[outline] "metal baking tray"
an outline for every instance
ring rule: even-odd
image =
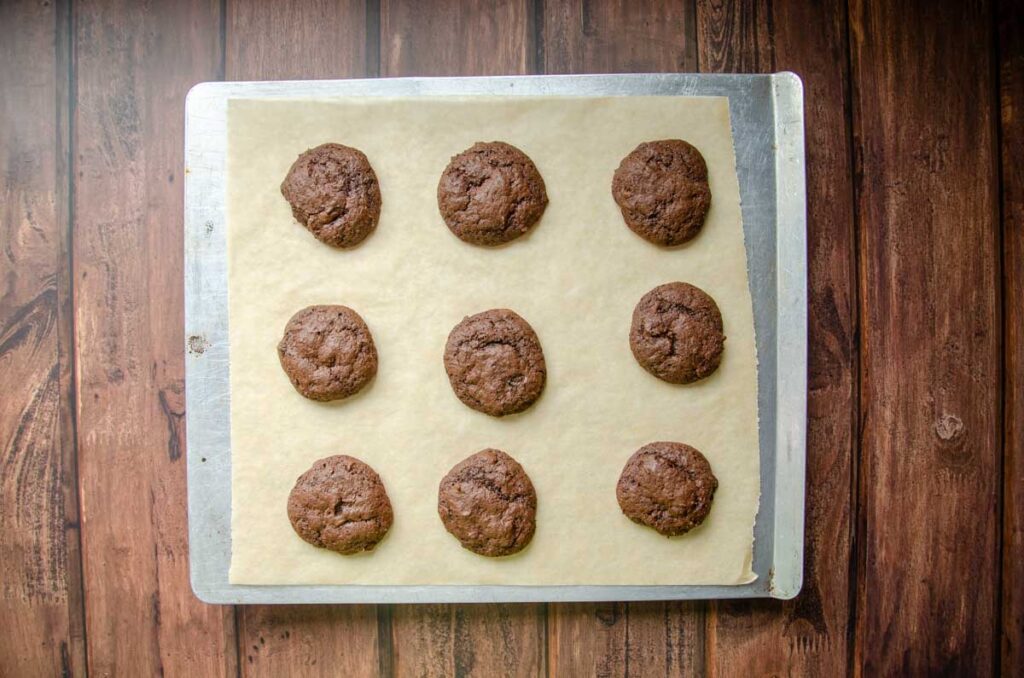
[[[185,153],[185,306],[188,504],[191,583],[196,596],[209,603],[354,603],[606,601],[772,597],[786,600],[796,595],[802,584],[806,442],[807,302],[805,164],[802,82],[794,73],[762,75],[639,74],[270,82],[216,82],[196,84],[186,98]],[[554,96],[726,96],[730,104],[755,323],[758,364],[761,502],[754,529],[754,582],[742,585],[528,586],[464,585],[422,586],[341,585],[242,586],[228,583],[231,550],[231,464],[227,262],[226,257],[226,185],[227,101],[232,98],[336,98],[350,96],[443,96],[447,95]]]

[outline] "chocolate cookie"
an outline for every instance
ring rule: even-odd
[[[444,365],[455,394],[466,405],[475,410],[497,417],[524,411],[541,395],[546,379],[546,366],[539,339],[530,325],[516,313],[507,309],[492,309],[463,319],[449,334],[444,355]]]
[[[345,248],[353,247],[365,239],[376,227],[381,209],[381,193],[376,175],[366,156],[359,150],[335,143],[327,143],[301,153],[293,164],[281,185],[281,192],[290,205],[295,219],[304,226],[319,240],[334,247]]]
[[[634,309],[630,334],[630,346],[635,358],[648,372],[667,382],[681,384],[693,382],[706,377],[719,367],[725,339],[721,314],[715,301],[701,289],[687,283],[675,282],[658,286],[644,295]]]
[[[493,449],[485,449],[467,458],[451,469],[441,482],[438,497],[438,513],[448,532],[458,538],[464,548],[485,556],[504,556],[517,553],[527,546],[535,532],[537,499],[533,485],[521,465],[506,453]]]
[[[438,204],[442,216],[449,229],[463,241],[476,245],[493,246],[506,243],[524,234],[541,218],[548,201],[543,178],[530,158],[514,146],[501,142],[478,142],[469,149],[453,157],[441,176],[437,191]]]
[[[612,186],[613,197],[620,208],[627,226],[637,234],[653,243],[664,246],[680,245],[694,238],[703,226],[711,201],[707,167],[704,158],[696,148],[683,140],[663,140],[642,143],[622,161],[614,175]]]
[[[350,456],[338,455],[318,460],[311,468],[299,477],[289,495],[287,506],[288,515],[293,528],[300,537],[311,544],[347,555],[372,550],[383,538],[393,523],[393,513],[391,504],[380,477],[370,466]]]
[[[308,307],[295,313],[288,322],[278,348],[280,363],[297,391],[305,397],[320,401],[338,400],[351,396],[364,387],[376,375],[378,358],[373,339],[367,326],[358,313],[343,305],[318,305]]]
[[[697,450],[685,444],[674,442],[654,442],[641,447],[628,460],[617,483],[616,496],[622,512],[634,522],[651,527],[665,536],[681,535],[703,523],[709,513],[718,482],[707,459]]]

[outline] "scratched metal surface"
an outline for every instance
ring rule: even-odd
[[[197,597],[211,603],[362,603],[578,601],[688,599],[759,597],[792,598],[802,583],[806,438],[807,298],[805,163],[802,83],[794,73],[766,75],[653,74],[463,78],[416,78],[330,81],[203,83],[193,88],[186,99],[185,172],[185,304],[188,497],[191,582]],[[758,354],[761,479],[761,503],[754,530],[754,583],[734,586],[243,586],[228,583],[230,558],[231,454],[226,239],[226,103],[229,98],[336,98],[348,96],[442,96],[446,95],[563,96],[655,95],[728,97],[736,151]]]

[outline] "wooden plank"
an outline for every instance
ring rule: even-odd
[[[380,74],[388,76],[419,75],[482,75],[528,73],[533,65],[533,24],[532,3],[522,0],[419,3],[409,0],[380,0]],[[544,605],[464,605],[396,606],[388,610],[387,623],[390,627],[393,652],[391,667],[398,676],[491,675],[535,675],[544,665]]]
[[[713,3],[698,3],[697,12],[698,61],[701,72],[736,73],[759,73],[772,71],[774,60],[774,37],[771,25],[772,17],[772,3],[768,0],[724,0]]]
[[[455,675],[454,613],[452,605],[404,605],[391,607],[392,657],[392,668],[395,676],[406,677],[418,676],[428,678]]]
[[[671,602],[628,603],[626,664],[624,674],[628,676],[691,676],[705,673],[706,656],[705,605],[701,603],[675,601]]]
[[[378,643],[377,607],[370,605],[312,605],[308,606],[239,606],[238,611],[241,674],[247,676],[370,676],[380,675],[381,651],[391,651]]]
[[[191,593],[188,570],[184,445],[182,243],[183,99],[192,83],[219,77],[221,12],[217,0],[140,4],[127,1],[82,0],[74,8],[77,109],[74,120],[75,213],[74,263],[79,467],[89,673],[96,675],[235,675],[237,656],[232,609],[201,604]]]
[[[588,0],[560,1],[543,2],[544,14],[540,20],[541,36],[538,49],[538,70],[547,73],[591,73],[696,71],[696,19],[693,1],[665,2],[658,0],[610,0],[595,3]]]
[[[405,605],[393,608],[393,667],[396,676],[536,676],[544,672],[545,647],[543,606],[529,605]]]
[[[704,605],[700,603],[604,603],[600,604],[561,604],[549,606],[549,668],[551,675],[690,675],[704,670]],[[697,67],[696,44],[696,25],[693,2],[664,3],[653,0],[638,2],[614,0],[606,2],[543,2],[543,16],[539,18],[540,34],[538,63],[545,73],[695,71]]]
[[[998,47],[1001,114],[1003,265],[1003,300],[1005,337],[1004,360],[1004,477],[1002,585],[1002,673],[1009,677],[1024,668],[1024,303],[1024,154],[1024,8],[1019,1],[1001,0],[998,4]]]
[[[226,4],[226,79],[233,80],[303,79],[363,77],[376,72],[376,51],[368,59],[367,4],[358,0],[289,0],[270,2],[255,0],[228,0]],[[245,676],[332,675],[369,676],[378,674],[379,660],[377,610],[375,606],[246,606],[238,608],[241,670]]]
[[[707,72],[795,70],[803,79],[805,91],[809,260],[809,366],[807,482],[804,585],[800,596],[784,603],[739,601],[715,604],[708,626],[709,667],[715,674],[842,675],[849,665],[850,579],[854,455],[857,423],[856,264],[848,109],[846,2],[831,0],[820,3],[774,3],[769,11],[759,4],[732,2],[698,6],[701,69]]]
[[[376,611],[374,606],[317,606],[261,606],[240,608],[239,626],[240,646],[243,674],[249,676],[299,676],[308,677],[323,676],[370,677],[378,675],[378,649],[376,643]]]
[[[461,676],[500,676],[529,678],[543,674],[545,663],[545,605],[454,605],[454,648],[455,674]],[[398,667],[407,666],[403,661]]]
[[[982,3],[893,3],[855,0],[850,4],[854,137],[859,166],[856,174],[862,323],[861,385],[862,443],[858,513],[857,612],[854,669],[866,675],[990,675],[997,667],[998,498],[1001,481],[999,238],[995,90],[991,14]]]
[[[380,0],[380,75],[385,76],[443,75],[486,75],[521,74],[531,72],[534,63],[532,3],[527,0],[468,0],[457,2],[450,0],[426,3],[413,0]]]
[[[290,0],[269,2],[264,0],[226,0],[226,78],[236,80],[305,79],[363,77],[367,75],[367,60],[366,3],[362,0]]]
[[[553,676],[591,675],[601,677],[625,675],[627,603],[597,603],[593,604],[549,604],[548,655],[549,674]]]
[[[702,674],[704,659],[704,629],[702,607],[699,603],[670,602],[640,603],[558,604],[549,606],[549,673],[554,676],[628,676],[633,675],[686,676]]]
[[[0,462],[0,571],[4,572],[0,600],[0,675],[84,675],[85,665],[74,437],[68,207],[69,188],[67,120],[69,61],[68,6],[20,1],[0,4],[0,206]]]

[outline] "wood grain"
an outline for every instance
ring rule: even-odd
[[[415,0],[380,0],[380,75],[385,76],[444,75],[487,75],[520,74],[531,72],[534,63],[532,2],[525,0],[437,0],[433,2],[419,2]]]
[[[520,605],[502,604],[498,605],[403,605],[394,607],[392,621],[394,674],[401,677],[410,676],[535,676],[543,673],[545,660],[544,606],[531,604]]]
[[[392,650],[394,675],[404,677],[409,676],[436,677],[454,675],[455,670],[454,615],[452,605],[404,605],[391,607]]]
[[[593,73],[696,71],[695,11],[693,2],[665,2],[658,0],[611,0],[606,2],[549,0],[543,3],[544,15],[538,19],[541,29],[538,71],[549,73]]]
[[[546,637],[545,618],[545,606],[532,604],[519,605],[454,605],[454,662],[456,675],[485,677],[498,675],[527,678],[542,674],[544,670]]]
[[[73,412],[71,303],[68,213],[69,177],[67,159],[68,53],[68,6],[21,1],[0,4],[0,286],[0,502],[0,630],[0,675],[83,675],[85,667]]]
[[[226,78],[234,80],[265,80],[363,77],[367,75],[366,3],[362,0],[287,0],[270,2],[263,0],[226,0]]]
[[[772,71],[774,62],[774,31],[772,25],[773,16],[771,0],[715,0],[710,2],[697,2],[697,27],[698,61],[701,72],[734,73],[760,73]]]
[[[554,604],[549,606],[548,668],[551,675],[689,675],[702,670],[704,659],[704,603],[604,603],[600,604]],[[584,0],[573,2],[544,1],[542,17],[537,18],[541,29],[538,61],[545,73],[687,71],[696,71],[696,24],[692,2],[665,3],[648,0],[641,2],[614,1],[597,3]]]
[[[226,79],[235,80],[307,79],[364,77],[376,71],[376,51],[368,57],[366,3],[355,0],[287,0],[268,3],[256,0],[228,0],[226,7]],[[240,606],[238,610],[241,671],[245,676],[332,675],[361,676],[377,675],[379,667],[377,608],[373,606]]]
[[[1001,0],[998,4],[997,24],[1001,118],[1002,214],[1004,324],[1004,487],[1002,575],[1002,674],[1008,676],[1019,673],[1024,665],[1024,8],[1019,1]]]
[[[548,663],[550,676],[590,675],[600,677],[621,675],[625,674],[627,625],[627,603],[555,604],[549,605],[549,627],[548,631],[549,649]]]
[[[74,8],[77,107],[74,122],[74,262],[76,349],[78,376],[78,449],[89,674],[96,675],[235,675],[236,647],[232,609],[202,604],[193,596],[189,586],[184,448],[182,249],[182,101],[192,83],[217,78],[222,53],[219,4],[214,0],[149,4],[81,0]]]
[[[858,573],[855,670],[866,675],[990,675],[997,666],[998,495],[1001,482],[999,233],[994,65],[990,45],[993,22],[986,6],[975,3],[892,3],[855,0],[850,4],[855,147],[859,162],[856,175],[860,268],[862,335],[861,373],[862,443],[858,516]]]
[[[628,603],[626,664],[624,674],[628,676],[641,676],[654,675],[667,677],[701,675],[705,672],[706,660],[706,642],[705,605],[698,602],[669,601],[665,602]]]
[[[343,676],[350,678],[378,676],[378,659],[376,613],[375,606],[316,605],[312,606],[248,606],[239,608],[239,646],[243,675],[276,678],[282,676],[324,677]]]
[[[809,366],[807,480],[804,585],[794,601],[716,602],[708,627],[710,674],[841,675],[849,663],[850,575],[854,457],[857,425],[856,268],[849,124],[845,114],[848,104],[846,3],[834,0],[819,3],[774,3],[766,18],[759,6],[741,2],[701,5],[699,28],[701,69],[721,73],[737,67],[796,71],[804,81],[807,166],[809,285]]]
[[[701,603],[679,602],[559,604],[549,606],[549,674],[553,676],[687,676],[702,674],[704,664],[704,617]]]

